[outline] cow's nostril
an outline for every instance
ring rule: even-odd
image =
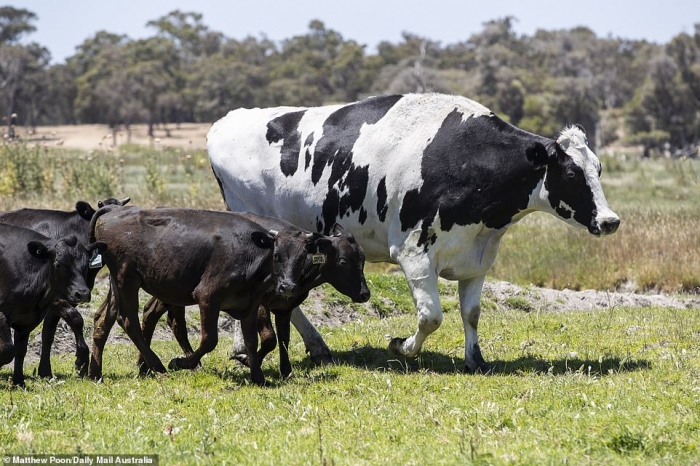
[[[611,234],[615,232],[618,228],[620,224],[620,220],[618,219],[614,219],[612,220],[608,220],[603,222],[601,226],[601,228],[604,234]]]

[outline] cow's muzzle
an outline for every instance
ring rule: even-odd
[[[589,229],[590,233],[591,233],[597,236],[603,236],[612,234],[616,232],[620,224],[620,220],[619,217],[609,217],[593,222]]]
[[[91,299],[91,292],[89,288],[75,290],[70,294],[69,298],[69,302],[74,306],[80,303],[88,303]]]

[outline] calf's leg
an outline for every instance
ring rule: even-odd
[[[31,332],[24,330],[15,330],[14,335],[14,339],[15,353],[14,360],[13,385],[24,387],[25,385],[25,380],[23,372],[23,366],[24,360],[27,350],[29,334]]]
[[[290,339],[290,322],[291,312],[287,311],[283,311],[275,313],[275,321],[279,343],[280,365],[280,370],[281,374],[285,379],[291,375],[292,371],[288,350]]]
[[[461,315],[463,323],[465,338],[465,367],[468,372],[478,372],[486,374],[491,370],[490,366],[484,361],[478,342],[477,328],[480,315],[480,298],[485,276],[481,276],[466,280],[459,281],[458,288],[460,303]]]
[[[3,313],[0,313],[0,367],[1,367],[11,362],[15,356],[15,347],[13,343],[11,327],[6,317]]]
[[[199,347],[189,355],[182,358],[175,358],[170,361],[169,366],[170,369],[195,369],[200,363],[202,357],[209,352],[213,351],[218,343],[218,319],[220,312],[219,303],[200,302],[200,316],[201,334]]]
[[[46,378],[50,378],[53,376],[50,358],[51,347],[52,347],[60,317],[54,303],[50,307],[44,319],[41,334],[41,350],[40,361],[38,369],[38,376]]]
[[[94,315],[93,340],[93,345],[88,372],[88,376],[94,380],[98,380],[102,378],[102,357],[104,348],[110,332],[117,318],[118,309],[115,297],[110,284],[110,288],[104,302],[103,302]]]
[[[87,373],[89,360],[89,350],[83,334],[84,322],[81,313],[68,303],[59,299],[51,305],[46,315],[42,329],[42,349],[38,373],[42,377],[52,377],[52,372],[50,358],[51,347],[53,343],[59,319],[63,318],[74,333],[76,344],[76,354],[75,367],[80,377],[84,377]]]

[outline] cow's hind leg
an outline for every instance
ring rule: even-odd
[[[418,327],[415,334],[407,338],[393,338],[389,345],[389,349],[392,353],[409,357],[414,357],[418,355],[427,336],[439,328],[443,319],[443,314],[439,298],[438,287],[438,277],[430,265],[426,256],[424,267],[415,267],[422,264],[401,264],[404,271],[410,270],[412,275],[406,274],[406,278],[412,293],[417,310],[418,318]]]
[[[114,292],[120,316],[123,320],[124,324],[124,329],[143,357],[150,370],[154,372],[163,373],[167,372],[165,368],[160,360],[147,343],[142,332],[138,316],[138,296],[139,286],[134,283],[125,283],[121,286],[117,286],[112,277],[112,288]]]
[[[478,342],[477,328],[480,315],[480,299],[485,276],[481,276],[466,280],[460,280],[458,288],[459,292],[461,315],[464,327],[465,341],[465,366],[467,371],[472,372],[488,373],[491,369],[483,358]]]
[[[181,369],[194,369],[198,367],[203,356],[208,353],[214,350],[218,342],[218,319],[220,312],[220,308],[219,303],[205,302],[199,302],[200,312],[200,317],[201,333],[199,347],[189,355],[181,358],[174,358],[169,363],[169,368],[174,370]]]
[[[110,285],[107,296],[94,315],[93,337],[93,345],[88,372],[88,376],[94,380],[98,380],[102,378],[102,357],[104,348],[111,330],[117,318],[118,309],[115,297]]]

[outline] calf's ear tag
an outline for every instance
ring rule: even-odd
[[[314,254],[312,257],[312,263],[315,264],[322,264],[326,262],[326,256],[323,254],[319,254]]]
[[[102,257],[98,250],[96,249],[95,249],[92,256],[90,260],[89,267],[91,269],[101,268],[103,265],[102,261]]]

